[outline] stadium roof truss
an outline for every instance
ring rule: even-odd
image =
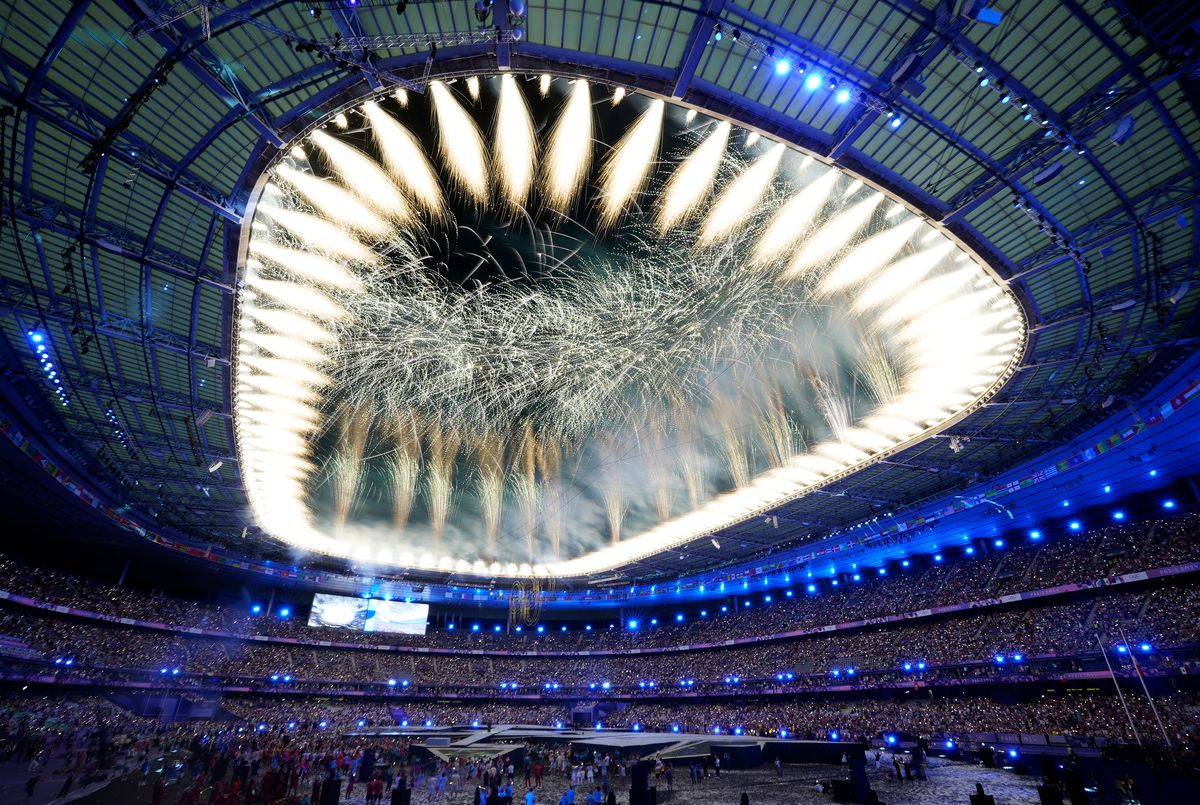
[[[1195,348],[1200,290],[1200,157],[1196,59],[1184,17],[1199,13],[1188,3],[1149,18],[1120,2],[1068,0],[1024,5],[992,25],[961,15],[963,3],[874,0],[679,0],[497,1],[482,30],[470,2],[362,2],[48,0],[8,5],[0,18],[0,98],[4,105],[3,233],[0,239],[0,347],[5,355],[9,403],[54,437],[72,465],[112,499],[171,531],[266,557],[286,556],[274,542],[243,539],[250,521],[233,446],[230,363],[238,250],[253,183],[285,143],[323,116],[359,97],[396,84],[419,92],[431,77],[502,71],[575,75],[675,98],[806,148],[887,189],[951,231],[987,260],[1023,301],[1030,340],[1021,366],[1001,394],[942,434],[784,507],[777,527],[739,526],[719,560],[729,561],[805,540],[882,512],[896,512],[1007,468],[1051,442],[1063,442],[1137,395]],[[719,557],[697,552],[653,558],[628,569],[638,575],[669,574]],[[851,90],[849,101],[771,68],[782,58]]]

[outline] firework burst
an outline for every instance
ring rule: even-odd
[[[923,220],[832,168],[758,137],[734,137],[731,124],[680,114],[661,100],[632,95],[594,106],[590,83],[502,76],[457,84],[431,83],[428,98],[376,99],[361,106],[370,133],[319,129],[281,161],[253,221],[240,310],[236,404],[238,441],[247,493],[262,525],[302,549],[467,573],[580,575],[612,567],[744,519],[846,471],[953,417],[1004,379],[1024,336],[1015,304],[982,268]],[[597,130],[615,143],[596,145]]]

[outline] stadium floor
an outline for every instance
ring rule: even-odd
[[[724,772],[721,778],[710,777],[701,784],[692,784],[685,773],[676,776],[674,790],[658,800],[665,805],[736,805],[744,791],[753,805],[825,805],[832,802],[832,796],[814,791],[816,779],[827,780],[843,774],[841,767],[814,765],[794,765],[784,767],[784,778],[780,781],[772,768]],[[1035,778],[1018,776],[1004,771],[983,769],[975,765],[931,759],[929,781],[900,783],[889,780],[882,772],[870,770],[871,784],[886,805],[965,805],[977,781],[1003,805],[1033,805],[1038,802]],[[22,788],[27,775],[20,763],[0,764],[0,802],[50,805],[63,779],[56,774],[43,777],[33,799],[26,800]],[[102,790],[67,799],[81,805],[142,805],[150,801],[151,787],[137,785],[137,773],[111,783]],[[472,789],[468,787],[451,793],[441,800],[431,799],[425,791],[414,792],[412,805],[468,805]],[[537,805],[556,805],[565,786],[564,778],[548,778],[538,796]],[[340,800],[347,805],[363,805],[365,789],[358,785],[352,797]],[[165,805],[175,805],[183,789],[177,785],[169,787]],[[618,801],[625,805],[628,792],[618,789]]]

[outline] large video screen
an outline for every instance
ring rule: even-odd
[[[427,604],[377,600],[373,599],[369,602],[371,610],[363,627],[365,631],[396,633],[412,635],[425,635],[429,609]]]
[[[368,599],[318,593],[314,595],[308,625],[314,627],[318,626],[365,630],[371,603]]]

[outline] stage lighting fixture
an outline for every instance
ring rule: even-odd
[[[478,624],[473,624],[471,628],[472,632],[476,632],[480,631],[480,625]]]
[[[322,14],[322,9],[318,6],[308,6],[307,12],[310,17],[315,19],[319,18]]]
[[[630,630],[636,630],[638,627],[638,620],[629,620],[627,625]]]
[[[839,741],[840,736],[838,731],[830,731],[830,739],[833,741]]]
[[[251,607],[251,612],[254,614],[259,614],[263,611],[261,605],[256,604]]]
[[[1041,532],[1038,530],[1031,530],[1029,533],[1029,537],[1034,540],[1037,540],[1041,538]]]
[[[387,680],[387,685],[391,687],[397,686],[398,682],[396,679],[392,678]]]
[[[902,118],[898,116],[893,116],[890,123],[891,128],[895,129],[899,128],[902,123]]]
[[[545,632],[545,628],[543,625],[539,625],[536,627],[536,631],[540,634]]]
[[[946,749],[953,750],[955,746],[955,742],[951,739],[947,739],[944,744]]]
[[[1125,519],[1125,512],[1118,510],[1114,511],[1112,515],[1114,520],[1121,521]]]
[[[886,742],[890,745],[895,745],[897,742],[897,736],[890,734],[886,736]]]
[[[1176,504],[1174,500],[1170,499],[1167,499],[1163,501],[1162,505],[1164,509],[1171,509],[1175,508]]]
[[[775,64],[775,74],[782,76],[786,75],[791,72],[792,68],[790,61],[783,59],[778,59]]]
[[[673,724],[672,726],[671,724],[671,732],[676,733],[680,732],[680,727],[677,725]]]
[[[1081,521],[1070,521],[1069,526],[1070,530],[1075,531],[1079,531],[1082,527]]]
[[[811,91],[814,91],[820,87],[822,82],[821,76],[817,73],[811,73],[805,80],[804,84],[805,88]]]
[[[979,84],[980,87],[986,87],[989,85],[990,81],[989,77],[985,76],[980,79]]]
[[[1022,662],[1023,658],[1023,655],[1019,653],[1015,654],[1014,654],[1012,658],[1014,662]]]
[[[716,28],[713,35],[714,41],[720,42],[723,38],[723,32],[718,28]]]
[[[498,624],[496,624],[493,628],[494,632],[498,633],[502,631],[502,627]]]
[[[1004,539],[998,538],[994,540],[994,547],[999,548],[1003,548],[1005,545]]]
[[[1140,646],[1140,650],[1143,652],[1149,652],[1152,650],[1152,646],[1147,643],[1142,643]]]
[[[881,567],[879,568],[878,569],[878,575],[882,576],[886,576],[887,572],[886,568]]]
[[[910,560],[904,559],[906,560],[902,560],[901,565],[902,567],[906,568],[910,567]]]
[[[814,584],[808,584],[806,588],[809,593],[815,593],[817,590],[817,586]]]
[[[448,631],[452,631],[456,628],[454,623],[450,623],[446,626]]]
[[[285,618],[289,617],[291,613],[290,608],[285,607],[280,609],[279,614],[280,618]]]
[[[965,550],[965,554],[969,555],[973,555],[975,551],[973,547],[972,546],[968,546]]]

